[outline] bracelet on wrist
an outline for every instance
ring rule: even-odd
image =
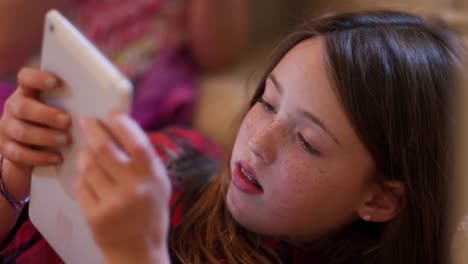
[[[3,179],[3,156],[0,156],[0,192],[1,194],[10,205],[18,212],[20,212],[23,206],[29,202],[29,196],[22,200],[20,200],[14,199],[12,195],[8,192]]]

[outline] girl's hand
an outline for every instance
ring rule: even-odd
[[[3,115],[0,120],[0,151],[5,158],[22,165],[31,167],[37,165],[48,165],[60,162],[61,156],[57,153],[41,149],[47,147],[52,148],[61,147],[67,145],[70,141],[70,137],[67,131],[70,126],[70,116],[63,111],[54,107],[46,105],[38,100],[40,92],[48,91],[57,88],[59,84],[57,79],[53,76],[49,74],[36,69],[28,68],[23,68],[18,75],[19,86],[13,94],[9,97],[5,103]]]
[[[18,75],[18,87],[5,103],[3,115],[0,119],[0,153],[5,158],[3,176],[9,191],[17,199],[21,199],[28,195],[32,168],[38,165],[51,165],[61,162],[61,157],[59,153],[47,149],[61,147],[68,145],[71,141],[68,131],[71,121],[70,116],[62,110],[46,105],[38,100],[40,92],[48,91],[59,87],[59,81],[54,76],[36,69],[28,68],[23,68]]]
[[[128,254],[150,256],[150,252],[157,249],[167,251],[167,237],[169,226],[169,202],[171,191],[170,182],[162,162],[153,149],[146,135],[132,119],[122,114],[113,114],[105,124],[93,119],[84,118],[81,122],[81,127],[86,139],[87,145],[80,155],[79,163],[80,173],[80,179],[77,189],[77,195],[80,203],[96,241],[103,251],[105,256]]]

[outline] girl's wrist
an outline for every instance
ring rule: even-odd
[[[11,196],[15,200],[27,200],[30,194],[30,181],[32,170],[32,168],[21,167],[8,160],[4,158],[2,163],[1,170],[2,175],[3,183],[6,189]]]

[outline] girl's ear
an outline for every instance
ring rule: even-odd
[[[375,184],[371,189],[372,189],[358,208],[357,213],[363,220],[373,222],[387,222],[393,219],[399,212],[403,205],[404,197],[405,192],[403,183],[399,181],[387,181],[383,186]]]

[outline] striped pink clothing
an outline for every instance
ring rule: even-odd
[[[77,0],[73,15],[75,22],[82,32],[126,74],[134,80],[148,71],[155,57],[166,49],[180,46],[184,44],[185,36],[185,7],[186,0]]]

